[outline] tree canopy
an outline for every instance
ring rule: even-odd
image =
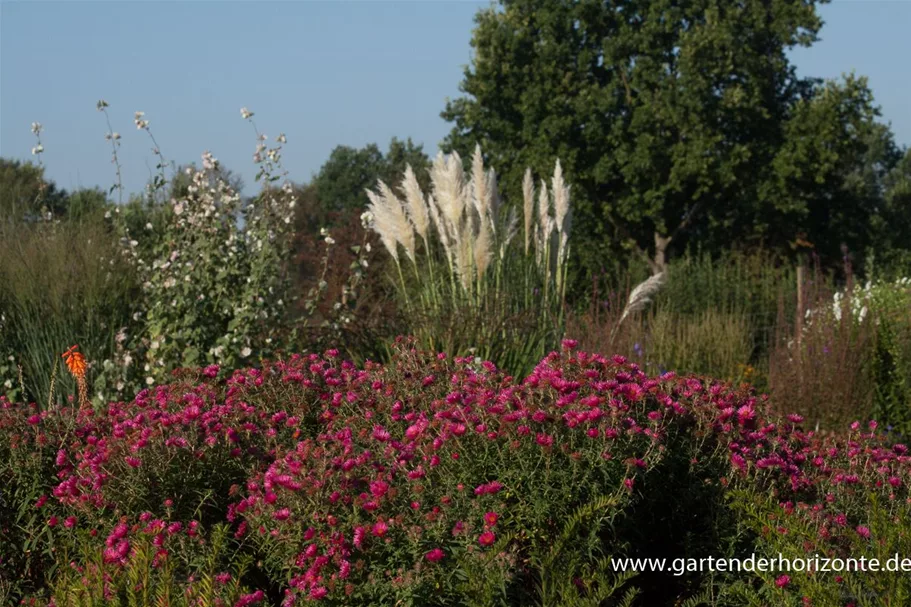
[[[402,178],[406,165],[411,165],[423,186],[428,184],[427,170],[430,162],[421,145],[415,145],[410,138],[403,142],[394,137],[390,142],[388,151],[385,155],[374,142],[359,149],[340,145],[333,149],[330,155],[310,184],[314,190],[325,213],[340,213],[354,210],[359,213],[367,208],[368,200],[365,190],[375,188],[378,178],[395,188]]]
[[[29,162],[23,163],[16,160],[0,158],[0,217],[18,221],[39,215],[43,208],[56,215],[65,209],[67,196],[66,192],[57,188],[55,182],[46,180],[44,174],[44,167]]]
[[[784,249],[799,237],[817,242],[822,254],[835,255],[843,242],[858,248],[870,243],[870,215],[877,212],[879,180],[898,159],[889,131],[874,121],[878,115],[865,79],[852,76],[831,84],[798,77],[786,54],[790,47],[813,44],[822,25],[814,0],[503,0],[500,6],[479,12],[471,43],[476,53],[459,88],[467,95],[448,102],[442,116],[455,125],[442,146],[466,155],[478,142],[510,191],[519,191],[525,166],[547,175],[558,157],[572,181],[576,248],[583,264],[594,270],[621,245],[640,253],[657,272],[664,266],[667,254],[693,243],[708,248],[759,245]]]
[[[71,192],[57,187],[56,182],[46,179],[43,166],[0,157],[0,219],[15,222],[33,222],[49,213],[51,217],[59,219],[66,218],[76,220],[83,220],[103,214],[110,203],[105,193],[98,188],[81,188]]]

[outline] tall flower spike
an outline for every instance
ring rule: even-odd
[[[87,363],[84,356],[78,350],[78,344],[70,347],[62,356],[68,369],[73,376],[77,384],[78,392],[78,397],[80,409],[85,409],[89,407],[88,393],[86,379]]]
[[[84,356],[78,351],[78,344],[77,344],[70,347],[62,356],[70,372],[75,378],[84,377],[86,372],[87,366]]]

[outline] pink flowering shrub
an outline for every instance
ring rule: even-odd
[[[217,367],[181,372],[172,383],[146,389],[130,403],[110,403],[104,412],[48,411],[0,402],[1,565],[24,580],[17,596],[34,592],[57,599],[81,585],[90,596],[134,596],[136,575],[158,591],[223,588],[199,604],[308,604],[595,604],[641,590],[643,604],[670,604],[713,587],[715,597],[776,596],[787,602],[809,597],[862,595],[824,577],[731,575],[644,573],[634,576],[611,570],[608,557],[746,557],[752,552],[900,550],[908,543],[904,529],[889,523],[907,514],[907,465],[903,447],[885,445],[873,433],[823,440],[800,429],[800,418],[769,419],[762,398],[721,383],[667,373],[654,379],[622,358],[577,352],[573,341],[543,359],[528,377],[518,382],[488,363],[419,352],[406,340],[397,343],[390,364],[355,366],[332,351],[273,361],[223,377]],[[885,592],[873,578],[845,577],[845,581]],[[217,586],[227,574],[237,584]]]
[[[56,547],[54,530],[57,523],[63,524],[65,511],[54,500],[49,498],[50,488],[56,483],[54,458],[59,438],[66,433],[66,425],[58,423],[61,419],[34,406],[14,405],[0,395],[0,581],[10,584],[7,590],[15,593],[39,587],[44,584],[45,576],[53,561],[53,552]]]
[[[544,361],[524,385],[516,385],[489,364],[476,368],[467,360],[430,357],[404,347],[389,367],[368,366],[366,371],[342,375],[323,415],[319,434],[301,441],[246,485],[246,496],[235,505],[233,514],[243,518],[253,538],[269,545],[274,566],[291,576],[287,604],[316,595],[338,603],[379,601],[385,596],[413,596],[421,601],[450,600],[488,590],[450,581],[451,570],[483,563],[489,579],[502,576],[502,587],[526,574],[518,562],[546,549],[549,538],[577,508],[602,495],[612,495],[616,513],[632,496],[625,483],[659,457],[657,420],[629,417],[622,388],[611,408],[609,386],[600,386],[605,396],[585,392],[600,375],[586,357],[568,369],[558,368],[559,354]]]
[[[282,366],[282,382],[316,392],[324,404],[318,433],[295,444],[246,484],[246,496],[235,504],[228,516],[263,546],[276,577],[290,577],[288,603],[301,599],[371,602],[386,596],[450,597],[487,596],[492,588],[451,582],[451,568],[486,570],[485,580],[517,600],[531,600],[522,594],[554,573],[539,566],[552,558],[552,539],[586,506],[606,497],[609,508],[587,523],[581,538],[596,552],[609,543],[621,547],[624,535],[636,528],[643,509],[627,509],[645,489],[666,490],[666,459],[690,460],[683,443],[726,470],[729,464],[717,456],[716,434],[753,432],[756,414],[750,395],[668,375],[653,380],[621,359],[571,352],[572,343],[566,353],[549,355],[525,381],[518,385],[488,364],[478,367],[466,360],[424,355],[402,345],[390,366],[369,365],[363,370],[314,356]],[[606,525],[623,513],[624,527],[611,538]],[[507,538],[493,554],[487,549],[500,539]],[[448,567],[431,567],[448,560]]]
[[[766,594],[806,606],[908,604],[911,600],[911,534],[908,523],[911,512],[911,494],[907,488],[911,477],[911,457],[905,444],[888,444],[876,431],[877,424],[871,421],[866,428],[855,422],[846,436],[819,438],[798,431],[777,437],[776,453],[751,462],[749,472],[758,484],[752,491],[738,491],[733,494],[732,506],[756,533],[756,552],[775,557],[814,559],[809,570],[787,572],[787,583],[782,583],[781,573],[757,573],[763,583],[759,590]],[[786,470],[793,481],[789,486],[769,482],[768,474]],[[869,559],[878,559],[878,571],[869,563]]]
[[[268,460],[275,444],[266,433],[272,422],[254,407],[224,395],[211,384],[204,382],[194,385],[180,382],[141,391],[131,403],[110,403],[104,415],[88,411],[78,414],[76,429],[69,441],[59,449],[56,458],[58,482],[51,492],[59,502],[88,518],[105,520],[144,511],[175,516],[181,520],[194,514],[212,522],[223,521],[232,486],[239,482],[263,460]]]
[[[153,518],[144,512],[132,526],[123,520],[108,531],[102,548],[94,538],[100,537],[92,532],[80,531],[81,558],[63,562],[53,579],[49,606],[109,604],[238,607],[261,604],[266,597],[262,590],[250,592],[242,582],[250,566],[250,557],[232,558],[224,552],[230,546],[227,526],[217,525],[206,538],[192,525],[185,528],[178,523]]]

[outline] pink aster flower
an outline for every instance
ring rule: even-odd
[[[374,481],[370,483],[370,489],[373,496],[377,498],[380,498],[388,492],[389,488],[388,482],[380,481]]]
[[[373,535],[380,537],[384,536],[388,530],[388,526],[386,522],[380,520],[375,523],[372,529]]]
[[[480,535],[478,541],[481,546],[490,546],[496,541],[496,537],[494,533],[490,531],[486,531]]]
[[[536,437],[536,441],[538,445],[545,446],[551,446],[553,443],[553,437],[545,433],[537,433]]]
[[[563,348],[568,351],[572,351],[576,349],[578,345],[578,341],[571,339],[564,339],[561,344]]]
[[[426,553],[425,558],[429,561],[435,563],[439,562],[443,559],[445,555],[443,550],[439,548],[435,548]]]
[[[275,520],[282,521],[287,520],[290,516],[290,510],[287,508],[283,508],[278,510],[272,515]]]

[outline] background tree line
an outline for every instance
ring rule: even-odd
[[[847,250],[859,270],[874,250],[879,263],[908,260],[911,247],[911,152],[897,144],[889,127],[883,123],[865,77],[852,74],[835,81],[798,77],[786,51],[813,44],[822,26],[814,0],[730,3],[718,0],[558,0],[504,0],[496,7],[479,11],[471,43],[474,53],[460,86],[465,96],[447,102],[441,116],[454,125],[441,147],[468,157],[478,143],[485,152],[485,162],[496,168],[508,202],[517,198],[525,168],[547,175],[558,157],[572,183],[575,285],[582,285],[605,268],[646,263],[654,273],[688,249],[716,255],[729,250],[766,250],[785,257],[810,249],[825,267],[840,267]],[[396,186],[409,163],[426,189],[430,160],[421,145],[393,138],[385,154],[375,143],[359,148],[338,145],[310,181],[297,187],[301,200],[296,223],[304,241],[323,227],[348,226],[368,206],[365,191],[379,179]],[[44,179],[42,167],[4,159],[0,165],[0,209],[6,218],[38,217],[35,201],[57,217],[86,217],[110,206],[101,189],[83,189],[68,193]],[[168,192],[151,202],[135,195],[129,205],[139,230],[162,201],[180,193],[182,171],[177,171]]]

